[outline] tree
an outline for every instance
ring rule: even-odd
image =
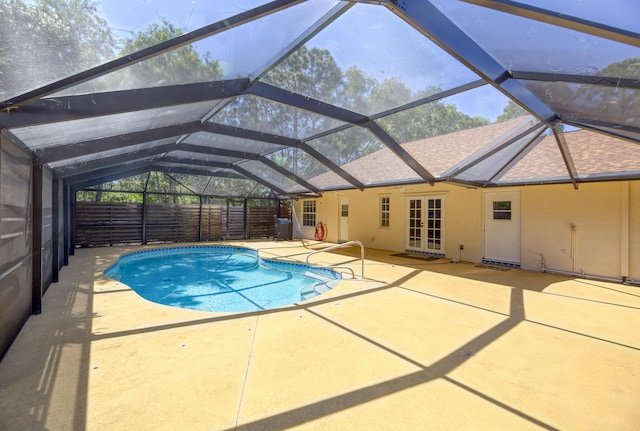
[[[636,89],[603,87],[597,86],[587,86],[585,85],[577,90],[575,94],[579,101],[592,109],[597,111],[599,118],[606,122],[618,122],[629,124],[638,124],[637,119],[640,112],[640,92]],[[596,73],[595,75],[617,79],[631,79],[637,81],[640,77],[640,58],[631,58],[619,62],[613,63]],[[586,118],[588,113],[582,114]]]
[[[340,123],[325,117],[282,104],[254,97],[238,97],[214,117],[213,121],[253,130],[262,131],[298,139],[308,137]],[[336,103],[342,83],[342,72],[328,50],[324,50],[302,46],[267,74],[262,81],[298,94],[329,103]],[[312,176],[318,172],[318,164],[308,157],[303,156],[298,148],[285,148],[272,156],[276,162],[294,172]]]
[[[531,82],[526,86],[553,110],[567,120],[582,121],[586,119],[596,119],[605,123],[616,123],[637,124],[640,102],[640,94],[639,90],[629,88],[559,82],[550,83],[544,82]],[[595,73],[595,76],[606,77],[609,82],[619,79],[628,79],[637,80],[640,76],[640,58],[631,58],[619,62],[613,63]]]
[[[471,117],[457,110],[456,106],[452,104],[447,104],[442,101],[438,100],[387,116],[376,121],[399,143],[403,143],[432,137],[489,124],[489,120],[482,117]],[[436,87],[427,89],[415,99],[420,98],[441,91]],[[397,91],[393,86],[392,91]]]
[[[0,53],[0,75],[2,82],[0,89],[0,99],[4,99],[38,87],[48,82],[54,81],[81,71],[113,58],[117,43],[107,23],[99,14],[99,2],[95,0],[42,0],[38,1],[14,0],[0,0],[0,32],[2,36],[2,49]]]
[[[218,60],[213,60],[209,52],[199,53],[193,45],[187,45],[133,65],[114,75],[112,79],[120,81],[125,80],[129,87],[144,87],[164,85],[182,84],[186,82],[195,82],[214,81],[220,79],[223,74]],[[165,18],[159,23],[154,23],[150,25],[143,31],[136,34],[132,38],[125,40],[123,48],[119,54],[123,56],[179,36],[183,34],[183,30],[173,25]]]
[[[503,113],[497,117],[497,122],[500,122],[519,117],[527,114],[527,111],[525,110],[513,101],[509,99],[509,101],[503,110]]]

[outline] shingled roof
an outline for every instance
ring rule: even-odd
[[[572,179],[554,134],[548,129],[543,133],[532,133],[512,143],[510,147],[504,143],[517,137],[523,130],[538,123],[531,117],[526,116],[484,126],[402,144],[403,148],[431,172],[437,180],[487,186],[556,183],[571,183]],[[623,173],[635,172],[640,173],[640,145],[630,142],[622,142],[616,138],[587,130],[581,129],[562,133],[568,148],[568,154],[577,173],[576,182],[612,179]],[[414,183],[422,181],[408,166],[397,162],[397,157],[388,147],[341,166],[344,170],[357,177],[366,179],[365,185]],[[327,172],[308,180],[321,190],[341,189],[335,185],[343,184],[334,172]],[[501,152],[514,152],[510,160],[503,165],[487,163],[491,157],[496,157]],[[479,167],[485,162],[493,168]]]

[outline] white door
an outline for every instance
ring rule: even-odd
[[[484,248],[483,259],[487,261],[492,261],[519,265],[521,248],[520,241],[520,191],[492,191],[484,193]]]
[[[347,242],[349,237],[349,231],[348,233],[349,224],[348,226],[349,207],[348,198],[342,197],[340,199],[340,214],[339,221],[340,219],[339,228],[339,236],[338,240],[340,243]]]
[[[440,196],[434,196],[432,197],[413,197],[407,198],[407,236],[406,249],[408,250],[425,252],[445,255],[444,240],[444,197]]]

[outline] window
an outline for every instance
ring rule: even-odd
[[[511,220],[511,201],[493,201],[493,220]]]
[[[380,227],[389,227],[390,217],[390,197],[386,196],[387,197],[380,197]]]
[[[303,220],[303,226],[308,227],[315,227],[316,223],[316,200],[304,200],[303,203],[303,212],[302,216]]]

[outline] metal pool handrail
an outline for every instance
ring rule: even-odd
[[[311,265],[309,262],[310,257],[318,253],[331,251],[335,249],[355,245],[359,245],[361,250],[361,255],[360,259],[361,263],[361,278],[364,279],[364,247],[361,241],[357,240],[354,240],[331,246],[318,250],[309,253],[306,258],[306,264]]]

